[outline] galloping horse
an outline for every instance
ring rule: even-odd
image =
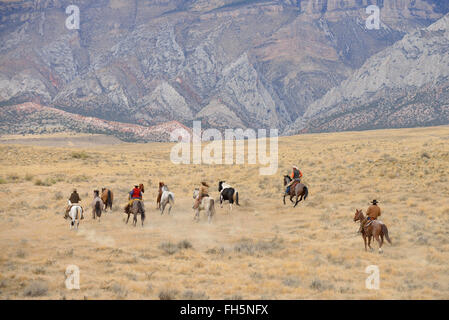
[[[162,187],[165,185],[164,182],[159,182],[159,186],[157,200],[157,208],[160,209],[162,193],[163,193]]]
[[[167,186],[165,185],[163,185],[161,189],[162,193],[160,200],[159,207],[160,207],[161,215],[163,214],[166,206],[168,204],[170,205],[168,211],[169,215],[174,204],[174,193],[169,191]]]
[[[200,216],[200,212],[201,210],[205,210],[207,214],[209,224],[211,221],[211,217],[215,214],[215,210],[214,199],[208,196],[202,198],[200,205],[195,210],[195,215],[194,219],[199,222]],[[197,198],[199,194],[199,189],[197,188],[196,187],[193,193],[193,199],[197,199]]]
[[[308,195],[308,187],[301,183],[297,183],[296,185],[291,185],[289,193],[290,197],[290,201],[293,202],[293,197],[296,196],[296,201],[294,205],[294,207],[302,200],[306,200],[306,199]],[[284,187],[292,181],[291,177],[287,175],[284,175]],[[286,204],[285,199],[286,195],[284,192],[283,201],[284,205]],[[299,195],[300,199],[298,200]]]
[[[136,226],[137,222],[137,215],[140,214],[141,216],[141,222],[142,226],[143,226],[145,218],[145,211],[143,201],[138,199],[135,199],[133,202],[132,206],[127,214],[128,214],[127,221],[126,219],[126,224],[128,223],[130,216],[131,212],[134,216],[133,221],[134,226]]]
[[[113,194],[111,190],[106,188],[102,188],[102,192],[101,199],[103,201],[104,207],[105,212],[106,212],[108,207],[112,210],[113,198]]]
[[[236,205],[240,206],[239,201],[238,193],[234,188],[229,185],[224,182],[226,181],[219,181],[218,191],[220,192],[220,206],[223,207],[223,202],[227,200],[228,201],[229,201],[231,211],[233,207],[234,206],[232,206],[235,201]]]
[[[99,192],[100,191],[96,190],[94,192],[94,199],[92,203],[92,211],[93,219],[96,219],[97,216],[100,222],[102,211],[104,204],[102,200],[99,196]]]
[[[69,199],[68,201],[68,205],[72,207],[71,208],[69,212],[69,218],[71,219],[70,224],[70,230],[74,227],[77,231],[80,222],[83,211],[81,206],[76,204],[72,205],[72,204]]]
[[[368,238],[368,247],[372,250],[370,244],[373,236],[379,244],[379,253],[382,253],[382,247],[384,240],[384,236],[391,245],[392,243],[389,237],[388,232],[387,226],[380,221],[376,220],[372,220],[372,221],[369,225],[362,228],[362,236],[364,241],[365,247],[365,251],[367,251],[367,243],[366,239]],[[361,225],[365,225],[367,219],[361,210],[356,209],[356,212],[354,218],[354,222],[359,221]]]

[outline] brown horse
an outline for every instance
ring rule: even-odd
[[[294,207],[302,200],[306,200],[306,199],[308,195],[308,187],[301,183],[297,183],[295,186],[295,184],[291,186],[289,191],[290,201],[293,202],[293,197],[296,196],[296,201],[294,205]],[[289,183],[290,183],[292,179],[288,175],[284,175],[284,187]],[[284,194],[283,201],[284,205],[286,204],[285,199],[285,198],[287,194],[285,192]],[[298,200],[299,196],[301,198]]]
[[[113,193],[110,189],[104,188],[102,188],[102,192],[101,199],[103,202],[104,206],[104,210],[106,213],[108,206],[112,212],[113,197]]]
[[[162,188],[165,185],[164,182],[159,182],[159,186],[157,200],[157,208],[160,209],[160,204],[163,191]]]
[[[362,236],[364,241],[365,247],[365,251],[367,251],[367,238],[368,240],[368,247],[372,250],[370,244],[373,237],[375,238],[379,245],[379,253],[382,253],[382,247],[384,240],[384,236],[391,245],[392,243],[388,234],[388,230],[386,225],[381,222],[377,220],[373,220],[367,227],[365,225],[368,221],[361,210],[356,209],[354,218],[354,222],[360,221],[361,226],[365,226],[362,229]]]

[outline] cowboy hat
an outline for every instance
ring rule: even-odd
[[[297,166],[295,165],[291,166],[295,169],[298,169],[299,170]]]
[[[373,200],[371,203],[374,205],[378,203],[378,201],[377,200]]]
[[[207,187],[209,187],[209,186],[206,182],[202,181],[201,184]]]

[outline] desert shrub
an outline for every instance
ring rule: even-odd
[[[207,254],[213,254],[222,255],[226,252],[225,251],[224,247],[220,247],[222,248],[211,248],[206,251]]]
[[[177,244],[173,243],[170,241],[166,241],[162,242],[159,246],[159,249],[163,250],[166,253],[170,255],[171,255],[179,251],[180,250],[186,249],[193,248],[192,244],[187,240],[182,240],[184,241],[181,241]]]
[[[24,295],[27,296],[34,297],[43,296],[47,294],[48,290],[48,286],[45,282],[38,280],[39,281],[34,281],[30,283],[25,287],[24,291]]]
[[[32,181],[34,177],[34,176],[28,173],[25,175],[25,180],[28,181]]]
[[[16,256],[19,258],[24,258],[26,256],[26,252],[22,249],[18,249],[16,253]]]
[[[7,182],[4,178],[0,177],[0,184],[6,184]]]
[[[86,152],[82,151],[80,152],[73,152],[71,153],[71,157],[75,159],[80,159],[84,160],[89,158],[89,156]]]
[[[261,240],[255,242],[251,239],[244,238],[237,242],[237,243],[234,247],[234,251],[250,255],[254,255],[256,253],[266,253],[270,254],[275,250],[279,250],[283,248],[283,240],[279,238],[275,237],[272,239],[267,241]]]
[[[326,290],[333,289],[333,285],[319,279],[315,279],[311,282],[310,287],[311,288],[315,290],[322,291]]]
[[[190,300],[208,300],[209,298],[206,294],[205,292],[195,292],[191,290],[187,290],[182,294],[183,299]]]
[[[300,285],[300,283],[299,279],[292,277],[286,277],[288,278],[284,278],[282,282],[285,286],[296,288]]]
[[[180,241],[177,246],[180,249],[188,249],[193,248],[192,244],[187,240],[182,240],[184,241]]]
[[[16,182],[20,180],[20,178],[18,174],[14,173],[10,174],[9,174],[7,178],[9,178],[7,179],[13,182]]]
[[[74,182],[89,182],[90,179],[91,178],[85,175],[79,175],[72,178],[74,179],[71,180],[72,184]]]
[[[55,200],[59,200],[63,199],[63,196],[62,192],[57,192],[54,197],[55,197]]]
[[[128,294],[126,287],[125,287],[119,283],[115,282],[108,287],[109,291],[112,291],[117,297],[121,298],[125,298]]]
[[[178,250],[177,246],[173,243],[169,241],[164,241],[166,242],[162,242],[159,246],[159,249],[163,250],[165,253],[171,255],[177,252]]]
[[[423,152],[421,155],[421,158],[430,159],[431,157],[427,152]]]
[[[45,268],[41,266],[42,267],[38,267],[35,269],[33,271],[34,274],[45,274],[46,272]]]
[[[159,295],[159,299],[162,300],[172,300],[176,299],[177,294],[178,296],[178,292],[177,290],[169,289],[165,289],[161,291],[160,291]]]

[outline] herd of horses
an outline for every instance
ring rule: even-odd
[[[356,209],[355,217],[353,218],[354,222],[359,221],[362,226],[368,225],[362,228],[361,234],[364,241],[366,252],[368,246],[372,251],[371,242],[373,238],[378,242],[380,254],[382,251],[382,246],[384,242],[384,237],[391,244],[386,225],[379,221],[375,220],[369,223],[361,210]],[[102,211],[106,212],[108,208],[112,211],[114,195],[110,189],[102,187],[101,194],[96,189],[94,192],[94,199],[92,203],[92,215],[93,219],[101,218]],[[175,196],[173,192],[169,191],[168,186],[163,182],[159,182],[158,195],[156,201],[158,210],[162,216],[168,204],[168,214],[171,214],[171,210],[175,202]],[[224,181],[219,181],[218,187],[220,204],[222,208],[224,202],[228,200],[231,212],[234,203],[239,206],[239,193],[235,188],[229,185]],[[288,195],[295,208],[300,201],[307,199],[309,193],[308,188],[305,184],[299,182],[293,184],[290,188],[289,193],[284,193],[283,198],[284,206],[286,203],[284,198]],[[199,205],[195,210],[194,220],[198,222],[200,219],[200,212],[205,211],[209,224],[215,213],[215,200],[211,197],[207,195],[202,198]],[[140,214],[142,227],[145,219],[145,209],[143,200],[135,199],[129,210],[124,212],[128,215],[126,222],[127,224],[132,213],[133,217],[133,225],[137,226],[137,218]],[[81,205],[73,205],[70,210],[69,214],[70,222],[70,229],[78,227],[83,213]],[[284,187],[293,180],[286,174],[283,178]],[[199,196],[200,188],[195,188],[193,192],[193,200]],[[140,184],[139,188],[144,193],[144,185]],[[292,200],[296,197],[295,201]]]

